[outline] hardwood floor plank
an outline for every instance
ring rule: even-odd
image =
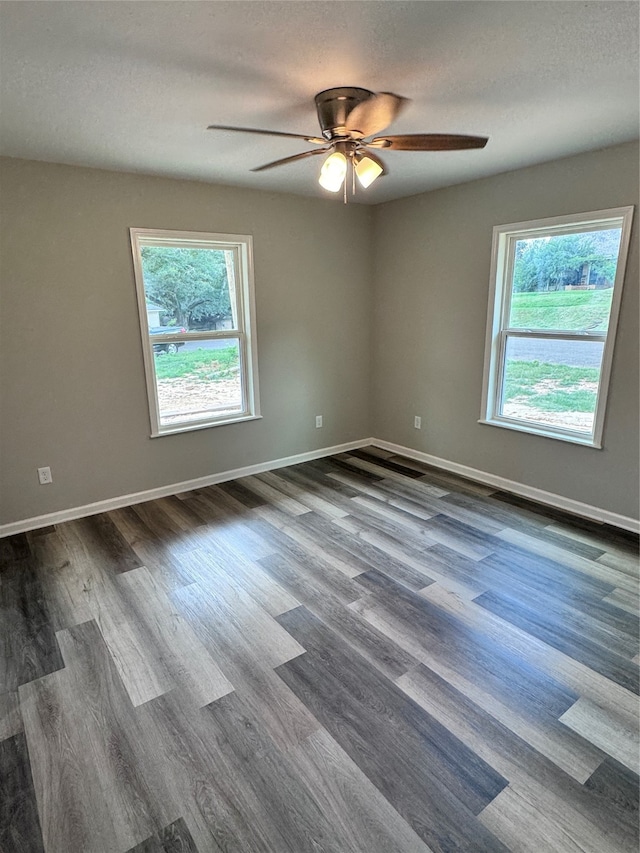
[[[468,634],[451,626],[437,616],[431,625],[431,618],[422,616],[414,608],[398,603],[397,611],[377,602],[373,594],[369,599],[353,605],[366,619],[471,699],[506,725],[568,773],[583,782],[603,760],[604,754],[580,737],[569,735],[566,728],[558,720],[563,708],[572,704],[578,695],[566,690],[542,671],[527,664],[521,665],[526,660],[510,648],[480,639],[473,630]]]
[[[310,511],[309,507],[304,505],[268,483],[260,479],[256,476],[250,476],[241,479],[239,483],[247,489],[262,498],[270,504],[293,516],[301,515]]]
[[[144,841],[132,848],[126,853],[200,853],[183,818],[179,819]]]
[[[394,678],[416,665],[417,661],[410,655],[343,605],[340,601],[307,576],[300,577],[297,565],[286,558],[275,555],[262,559],[261,564],[292,592],[307,609],[318,617],[339,636],[377,667],[384,674]]]
[[[640,607],[640,597],[630,591],[622,589],[615,589],[605,597],[603,601],[610,603],[616,607],[626,611],[637,618]]]
[[[409,459],[400,455],[395,455],[391,458],[399,461],[403,465],[421,473],[420,482],[431,483],[448,492],[454,491],[465,494],[473,494],[485,496],[493,494],[494,490],[491,486],[466,478],[444,469],[435,467],[419,461]]]
[[[175,695],[167,694],[149,703],[141,709],[142,724],[156,732],[161,747],[170,795],[185,820],[199,850],[214,853],[271,853],[275,850],[288,850],[279,835],[274,836],[271,819],[265,816],[260,804],[245,780],[243,771],[228,750],[220,745],[217,732],[212,728],[210,717],[201,710],[186,712]]]
[[[566,560],[563,564],[513,543],[509,543],[497,548],[493,554],[483,560],[483,564],[496,571],[501,572],[504,578],[510,576],[511,583],[520,588],[531,587],[542,592],[546,590],[560,598],[565,598],[570,601],[581,595],[597,599],[602,598],[612,591],[613,584],[604,580],[604,573],[599,577],[568,566]],[[582,564],[597,565],[591,561],[584,561],[580,558],[574,558]],[[500,538],[508,532],[502,531]],[[567,555],[567,560],[571,560],[571,555]]]
[[[346,510],[336,506],[335,502],[331,502],[318,495],[313,491],[299,485],[281,474],[282,468],[277,473],[267,472],[255,475],[256,479],[292,499],[297,503],[311,511],[315,511],[330,518],[342,517],[347,514]]]
[[[145,659],[155,659],[166,674],[169,689],[177,688],[187,701],[200,708],[232,691],[234,686],[224,675],[215,661],[197,637],[189,625],[178,613],[146,568],[134,570],[119,578],[119,584],[132,617],[130,621],[148,638]],[[123,678],[125,686],[140,679],[140,665],[131,670],[126,670],[127,679]],[[111,645],[115,645],[115,638],[110,637]]]
[[[120,531],[144,566],[150,570],[165,589],[169,590],[193,583],[195,579],[187,573],[182,564],[180,549],[174,550],[165,536],[157,538],[153,532],[144,522],[131,506],[110,511],[108,515]]]
[[[245,508],[253,508],[269,504],[269,501],[254,491],[246,487],[240,479],[219,484],[213,487],[208,487],[208,491],[214,496],[219,492],[226,495]]]
[[[254,806],[253,814],[247,816],[250,821],[256,820],[268,828],[269,835],[276,840],[273,848],[294,853],[315,853],[318,849],[330,853],[343,853],[344,845],[330,815],[324,813],[291,756],[278,750],[261,723],[238,695],[234,693],[205,709],[208,720],[227,754],[242,771],[242,779],[258,807]]]
[[[580,573],[609,587],[604,594],[611,592],[613,588],[618,587],[629,591],[637,595],[640,588],[640,583],[637,575],[634,577],[613,567],[609,567],[602,561],[606,554],[597,560],[589,560],[566,551],[555,545],[510,530],[506,530],[498,534],[499,538],[516,545],[526,547],[530,552],[537,554],[572,570],[576,573]]]
[[[100,561],[101,565],[107,570],[114,573],[121,573],[140,567],[142,563],[107,513],[104,513],[80,519],[73,522],[75,530],[90,552],[94,561]]]
[[[604,708],[581,696],[577,702],[560,717],[561,722],[601,749],[636,774],[640,771],[640,740],[638,736],[637,717],[626,713],[621,709]]]
[[[558,851],[565,853],[602,853],[602,848],[596,845],[585,846],[577,843],[565,829],[550,819],[540,808],[541,804],[532,797],[512,787],[508,786],[479,816],[480,821],[512,850],[517,850],[523,853],[534,853]]]
[[[609,651],[604,645],[579,632],[579,626],[576,619],[572,620],[568,618],[569,612],[568,608],[564,608],[564,622],[533,607],[527,607],[520,601],[491,591],[482,594],[474,600],[478,605],[487,609],[571,657],[582,662],[590,668],[637,694],[640,692],[640,673],[637,665],[628,658],[623,657],[615,651]],[[593,627],[589,634],[606,644],[605,632],[596,633]],[[620,641],[619,646],[626,650],[627,646]],[[588,617],[584,617],[584,623],[586,627]],[[576,627],[572,631],[572,622]]]
[[[447,493],[446,491],[418,480],[409,480],[405,482],[398,480],[388,480],[378,478],[374,480],[364,478],[360,476],[360,472],[353,472],[346,468],[327,468],[325,477],[338,488],[351,490],[350,498],[362,493],[377,496],[381,496],[380,484],[385,484],[387,493],[393,483],[394,488],[393,492],[396,496],[419,502],[425,497],[431,497],[438,498]]]
[[[0,571],[0,693],[15,691],[18,686],[49,673],[60,669],[64,666],[56,638],[50,610],[34,559],[30,552],[25,537],[24,541],[28,554],[6,564]]]
[[[296,763],[302,770],[323,812],[331,816],[333,826],[344,840],[341,850],[356,853],[431,853],[430,849],[380,792],[358,766],[325,730],[321,729],[307,738],[296,751]]]
[[[396,547],[397,539],[370,527],[367,522],[363,522],[354,515],[343,519],[335,520],[330,528],[319,529],[316,534],[321,538],[324,531],[328,540],[343,552],[351,555],[347,559],[355,560],[359,569],[358,576],[374,567],[414,589],[420,589],[434,581],[423,570],[421,560],[415,560],[400,547]]]
[[[0,849],[9,853],[44,853],[44,850],[26,741],[23,734],[16,734],[0,741]]]
[[[353,578],[357,575],[366,570],[367,564],[362,561],[360,565],[347,551],[338,547],[323,548],[321,540],[298,523],[292,524],[290,519],[286,517],[276,508],[262,507],[254,510],[254,521],[258,524],[264,523],[267,538],[272,541],[274,532],[283,536],[303,553],[307,553],[307,558],[314,563],[328,564],[349,579]],[[336,523],[342,523],[345,519],[336,519]],[[282,548],[289,549],[286,545],[282,543]]]
[[[618,820],[633,824],[635,817],[635,825],[638,826],[638,820],[639,804],[638,799],[640,784],[638,774],[630,770],[612,758],[607,758],[594,772],[585,783],[585,789],[609,804],[612,812]]]
[[[79,850],[113,853],[116,849],[126,850],[180,816],[171,812],[169,799],[165,794],[163,776],[157,763],[156,744],[151,734],[140,726],[96,624],[89,622],[58,633],[66,669],[20,687],[20,697],[46,853]]]
[[[470,627],[481,632],[485,637],[484,642],[504,644],[564,685],[577,696],[584,696],[604,708],[619,709],[634,719],[638,719],[639,710],[637,696],[584,665],[491,613],[437,585],[433,585],[422,592],[422,595],[437,603],[439,607],[454,615]]]
[[[480,574],[477,563],[443,546],[425,544],[424,548],[418,547],[389,534],[373,531],[366,525],[352,519],[344,519],[339,522],[340,526],[349,531],[360,539],[374,546],[405,566],[404,571],[398,571],[395,563],[384,567],[384,573],[412,589],[421,590],[432,583],[437,582],[456,592],[464,598],[473,598],[488,587],[480,579]]]
[[[399,457],[393,455],[382,457],[377,454],[373,454],[366,448],[350,450],[347,455],[352,458],[361,460],[409,478],[416,478],[420,476],[413,468],[402,464]]]
[[[364,541],[358,542],[351,536],[345,534],[341,526],[345,519],[329,522],[314,514],[309,514],[303,518],[289,535],[298,536],[300,531],[315,542],[316,548],[336,557],[354,569],[352,576],[365,572],[375,567],[397,574],[415,585],[424,586],[429,580],[373,546]]]
[[[195,624],[200,625],[199,620],[216,618],[229,628],[229,638],[236,637],[238,653],[250,655],[252,659],[271,669],[302,653],[304,649],[283,630],[275,619],[270,616],[240,587],[221,577],[215,588],[194,584],[176,591],[171,595],[174,601],[185,608],[190,617],[195,617]],[[189,557],[195,566],[206,562],[206,556],[195,552]]]
[[[480,634],[468,628],[459,620],[425,597],[399,585],[394,581],[372,570],[357,580],[372,593],[358,608],[364,611],[374,608],[391,613],[405,625],[409,634],[413,628],[421,644],[433,653],[439,651],[468,677],[481,675],[484,686],[491,689],[495,695],[517,702],[519,696],[526,696],[530,707],[538,706],[540,712],[556,718],[575,702],[578,697],[513,654],[511,650],[498,644],[484,642]]]
[[[218,541],[214,544],[206,541],[199,553],[202,558],[197,564],[191,563],[191,570],[201,585],[214,590],[219,585],[221,574],[225,581],[242,589],[261,607],[271,616],[276,616],[298,605],[300,602],[260,567],[259,562],[247,559],[241,552],[227,543]]]
[[[295,484],[305,490],[319,496],[332,505],[341,509],[348,505],[348,500],[360,493],[359,488],[338,481],[324,472],[311,467],[312,463],[303,463],[278,470],[279,476]]]
[[[629,584],[628,588],[630,591],[637,592],[638,588],[636,583],[638,578],[638,571],[640,566],[640,562],[637,555],[631,555],[617,551],[618,552],[606,552],[597,558],[597,562],[610,568],[621,574],[629,576]]]
[[[504,849],[494,836],[483,831],[472,812],[494,796],[506,783],[486,765],[478,763],[472,753],[460,749],[460,743],[449,740],[443,727],[434,728],[432,718],[420,717],[416,707],[406,705],[400,692],[352,653],[336,654],[339,646],[303,607],[279,616],[279,621],[312,650],[278,669],[278,673],[310,708],[323,725],[423,840],[435,851],[454,849],[479,851]],[[351,665],[348,678],[339,678],[335,670]],[[392,712],[400,706],[405,710],[405,719]],[[353,667],[360,668],[360,678],[354,683]],[[396,725],[389,726],[389,719],[395,719]]]
[[[0,742],[23,731],[23,725],[19,705],[17,690],[0,693]]]
[[[509,780],[511,790],[538,804],[537,815],[542,822],[551,824],[546,831],[550,836],[562,832],[577,843],[579,848],[609,853],[636,850],[638,839],[637,804],[621,802],[616,783],[589,784],[589,779],[582,785],[488,712],[483,709],[428,667],[422,666],[396,680],[404,691],[444,725],[470,748]],[[522,830],[529,829],[529,821],[535,822],[535,815],[526,818],[524,826],[512,810],[512,818]],[[597,778],[601,764],[590,778]],[[491,803],[482,814],[483,819],[491,808]],[[505,840],[496,823],[494,829]],[[534,828],[531,837],[538,837]]]
[[[327,555],[313,538],[290,526],[278,529],[261,519],[256,519],[252,524],[273,546],[274,552],[261,560],[276,555],[281,555],[295,562],[298,572],[302,578],[345,603],[353,601],[362,595],[362,588],[353,580],[360,572],[346,562]]]

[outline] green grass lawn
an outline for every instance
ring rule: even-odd
[[[215,350],[205,349],[183,352],[179,351],[175,354],[158,354],[155,359],[156,376],[158,380],[182,378],[187,378],[204,382],[233,378],[237,373],[239,366],[239,354],[237,346],[231,346]]]
[[[536,361],[525,361],[513,360],[506,363],[503,401],[508,402],[520,398],[531,406],[549,412],[594,412],[597,394],[595,390],[583,387],[585,383],[597,383],[599,378],[599,368],[579,367],[543,363]]]
[[[551,329],[574,331],[587,329],[605,331],[608,325],[613,289],[582,291],[562,291],[513,294],[512,299],[510,324],[512,328]]]

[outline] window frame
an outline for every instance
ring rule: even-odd
[[[601,449],[612,362],[630,239],[634,206],[622,207],[495,226],[493,230],[488,313],[485,346],[481,415],[479,423],[518,431]],[[507,325],[511,304],[515,247],[517,240],[606,229],[621,226],[621,237],[608,327],[605,333],[590,333],[586,330],[532,330],[512,328]],[[576,341],[600,341],[604,343],[592,433],[516,419],[499,414],[502,400],[506,348],[509,336],[533,339],[549,338]]]
[[[131,227],[130,234],[138,309],[152,438],[237,423],[260,418],[254,277],[253,270],[253,243],[251,235],[245,235],[138,228]],[[166,333],[150,336],[142,264],[141,247],[158,246],[230,250],[234,252],[234,267],[236,278],[237,328],[229,330],[191,331],[176,334]],[[236,413],[185,421],[162,426],[160,418],[153,344],[217,339],[238,339],[242,390],[242,410]]]

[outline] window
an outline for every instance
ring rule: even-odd
[[[631,207],[494,227],[490,295],[481,422],[601,448],[607,391],[633,211]]]
[[[131,237],[151,422],[151,435],[156,436],[225,424],[259,417],[255,334],[251,236],[162,231],[132,228]]]

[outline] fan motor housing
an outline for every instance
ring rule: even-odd
[[[364,88],[352,87],[340,87],[322,91],[315,96],[315,101],[319,123],[324,137],[328,139],[339,137],[349,137],[350,134],[346,127],[347,117],[356,106],[374,95],[374,93]]]

